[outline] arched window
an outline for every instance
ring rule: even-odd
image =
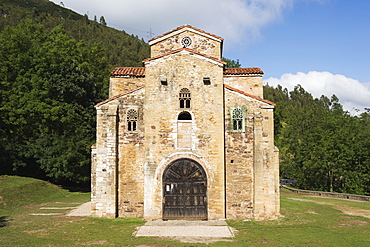
[[[230,130],[233,132],[244,132],[245,130],[245,115],[246,109],[243,107],[230,107]]]
[[[185,112],[181,112],[178,117],[178,120],[192,120],[191,114],[189,112],[183,111]]]
[[[137,129],[138,114],[137,110],[131,109],[130,108],[127,112],[127,130],[130,131],[136,131]]]
[[[190,104],[191,98],[190,90],[186,88],[182,88],[184,89],[181,89],[179,94],[180,108],[190,108]]]

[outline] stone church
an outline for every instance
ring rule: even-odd
[[[179,220],[250,219],[262,220],[276,218],[280,212],[279,187],[279,166],[278,151],[274,144],[273,113],[275,103],[263,99],[262,69],[256,68],[227,68],[222,60],[223,38],[188,25],[184,25],[150,40],[151,57],[143,60],[144,67],[117,67],[110,74],[109,99],[97,104],[97,141],[92,150],[92,214],[96,217],[137,217],[147,219]]]

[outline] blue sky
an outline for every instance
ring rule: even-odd
[[[265,26],[261,30],[262,37],[246,48],[243,53],[254,59],[249,62],[247,57],[240,58],[243,65],[255,63],[266,71],[266,76],[278,77],[285,73],[290,73],[316,71],[328,71],[335,74],[341,74],[358,80],[362,82],[370,82],[370,1],[364,0],[339,0],[335,1],[326,1],[321,3],[316,1],[296,1],[292,8],[285,11],[282,19]],[[230,52],[230,56],[237,56],[236,52]]]
[[[190,0],[184,1],[162,0],[63,0],[64,6],[81,14],[87,14],[91,20],[96,15],[99,21],[100,16],[104,16],[108,26],[134,34],[146,40],[150,37],[149,30],[156,36],[188,23],[189,24],[224,38],[224,56],[230,59],[239,60],[243,67],[261,67],[265,73],[264,82],[274,86],[279,84],[292,90],[298,83],[317,98],[323,94],[329,96],[336,94],[346,109],[353,113],[355,108],[362,111],[365,107],[370,108],[370,1],[366,0],[230,0]],[[62,1],[52,0],[58,5]]]

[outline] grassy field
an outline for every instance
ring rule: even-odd
[[[105,219],[85,217],[68,217],[64,214],[73,207],[89,200],[90,193],[70,193],[46,182],[29,178],[6,176],[0,176],[0,246],[7,246],[151,246],[155,247],[172,246],[205,246],[205,244],[196,243],[192,244],[157,238],[131,237],[136,228],[145,222],[139,219]],[[259,222],[253,221],[228,221],[229,225],[237,230],[236,236],[233,242],[218,242],[209,244],[209,246],[370,246],[370,219],[362,216],[370,217],[370,203],[345,200],[303,196],[282,189],[281,198],[281,211],[284,216],[276,220]]]

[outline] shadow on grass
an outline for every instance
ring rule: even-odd
[[[0,228],[7,226],[9,221],[8,218],[8,216],[1,216],[0,219]]]
[[[88,187],[80,187],[66,186],[62,186],[62,188],[69,191],[70,192],[77,192],[86,193],[91,192],[91,188],[90,186]]]

